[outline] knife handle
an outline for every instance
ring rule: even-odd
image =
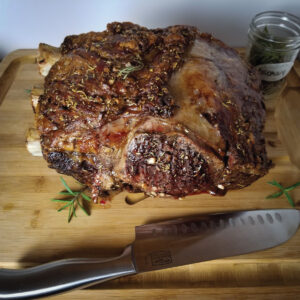
[[[21,270],[4,269],[0,269],[0,299],[31,299],[39,297],[43,297],[77,288],[81,288],[98,283],[100,283],[123,276],[137,273],[132,258],[132,246],[130,245],[125,248],[123,253],[118,257],[105,260],[82,258],[60,260],[34,267]]]

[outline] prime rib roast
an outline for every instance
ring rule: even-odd
[[[122,23],[115,22],[108,25],[106,31],[67,36],[59,49],[40,43],[38,62],[41,74],[45,76],[44,93],[33,103],[37,127],[40,137],[43,154],[49,165],[60,173],[70,175],[91,188],[94,201],[111,190],[124,190],[144,192],[149,195],[180,197],[208,192],[214,195],[224,195],[227,190],[243,188],[267,173],[272,163],[267,158],[262,132],[265,118],[265,111],[260,90],[260,82],[255,71],[241,59],[236,51],[208,34],[199,32],[196,28],[188,26],[171,26],[164,29],[148,29],[128,22]]]

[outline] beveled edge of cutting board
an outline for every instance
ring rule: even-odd
[[[6,56],[4,58],[0,65],[0,106],[3,101],[20,68],[24,64],[34,64],[36,61],[37,49],[19,49],[10,53]],[[26,55],[23,53],[26,52]]]

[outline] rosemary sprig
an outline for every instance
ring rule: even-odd
[[[249,56],[249,62],[254,66],[262,64],[266,64],[279,63],[284,62],[285,53],[277,50],[282,50],[286,47],[284,43],[277,43],[270,41],[275,39],[269,31],[266,25],[263,31],[260,32],[260,36],[255,38],[250,51]],[[282,39],[276,38],[277,41],[285,41]]]
[[[89,212],[85,209],[83,204],[83,200],[89,201],[90,203],[91,199],[91,198],[84,193],[85,188],[87,187],[85,185],[82,190],[78,191],[72,191],[70,187],[67,184],[65,180],[61,177],[59,178],[66,189],[66,190],[59,193],[61,195],[65,195],[70,196],[69,198],[65,199],[51,199],[51,201],[56,202],[63,204],[65,204],[60,208],[58,209],[58,213],[59,212],[67,208],[69,208],[68,219],[68,223],[72,220],[73,216],[77,217],[76,213],[76,209],[78,206],[83,210],[85,214],[89,216]]]
[[[129,74],[133,72],[138,71],[142,69],[143,69],[144,65],[142,62],[143,61],[136,61],[135,64],[137,65],[131,65],[120,70],[118,74],[118,76],[123,76],[123,79],[126,79]]]
[[[295,205],[292,198],[291,197],[288,192],[292,191],[294,189],[299,186],[300,186],[300,182],[298,182],[290,186],[285,188],[279,183],[275,180],[272,181],[267,183],[279,188],[281,190],[279,191],[274,193],[266,197],[266,199],[271,199],[279,197],[282,195],[285,195],[288,201],[292,207],[295,207]]]

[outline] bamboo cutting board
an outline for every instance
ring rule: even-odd
[[[42,78],[38,73],[35,63],[36,50],[17,50],[6,57],[0,65],[0,267],[17,268],[35,265],[56,259],[76,257],[107,257],[119,254],[125,246],[134,240],[134,226],[156,221],[203,213],[237,210],[290,207],[285,197],[269,200],[264,198],[277,190],[266,183],[274,179],[286,186],[290,185],[300,180],[300,170],[295,166],[297,159],[291,163],[285,146],[279,141],[274,114],[275,105],[280,105],[275,117],[281,118],[280,137],[288,146],[290,156],[297,150],[290,146],[289,135],[285,134],[286,126],[281,111],[287,114],[293,111],[294,119],[297,113],[286,105],[289,97],[300,98],[300,85],[299,68],[293,69],[281,97],[266,100],[267,118],[265,133],[268,154],[275,164],[269,174],[248,187],[238,191],[231,191],[224,197],[214,197],[206,194],[187,197],[181,200],[149,198],[132,205],[125,203],[125,193],[120,194],[113,199],[111,209],[104,209],[96,205],[91,206],[91,217],[85,216],[82,211],[78,211],[78,217],[67,223],[67,211],[57,212],[58,205],[49,200],[54,197],[63,189],[56,171],[49,169],[42,157],[33,157],[25,148],[26,130],[33,126],[33,116],[29,96],[25,90],[42,83]],[[194,298],[209,299],[299,299],[300,291],[300,230],[289,242],[275,248],[250,254],[132,276],[119,279],[86,289],[52,297],[56,299],[100,299],[118,297],[123,299],[136,298],[154,299]],[[300,207],[300,187],[290,193],[296,204]],[[294,129],[288,130],[293,139],[300,139],[297,133],[299,119]],[[77,186],[76,181],[65,175],[65,179],[73,189]],[[300,118],[300,108],[298,112]]]

